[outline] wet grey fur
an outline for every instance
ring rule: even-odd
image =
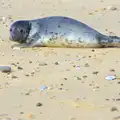
[[[120,37],[114,36],[107,36],[102,34],[85,24],[81,22],[71,18],[59,16],[50,16],[52,17],[47,17],[39,19],[22,21],[17,21],[12,24],[10,28],[11,32],[11,40],[22,44],[13,45],[15,46],[24,47],[67,47],[88,48],[92,48],[109,47],[119,47],[120,45]],[[19,33],[21,28],[22,30],[23,28],[23,33],[21,33],[20,35]],[[18,33],[19,35],[19,37],[18,38]],[[21,34],[22,34],[22,38],[21,35]]]

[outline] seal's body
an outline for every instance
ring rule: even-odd
[[[54,16],[50,17],[47,17],[33,20],[17,21],[12,24],[10,28],[10,38],[11,40],[23,44],[16,45],[14,46],[25,47],[49,47],[66,47],[87,48],[91,48],[110,47],[119,47],[120,45],[120,38],[116,36],[108,36],[104,35],[93,29],[87,25],[81,22],[71,18],[59,16]]]

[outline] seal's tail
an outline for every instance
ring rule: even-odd
[[[120,47],[120,37],[116,36],[107,36],[103,35],[100,39],[100,44],[104,46],[105,47]]]

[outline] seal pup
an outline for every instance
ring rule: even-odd
[[[50,17],[45,17],[40,19],[28,20],[19,20],[14,22],[10,27],[10,40],[19,43],[12,46],[13,47],[27,48],[28,47],[61,47],[80,48],[93,48],[112,47],[120,47],[120,37],[114,36],[106,36],[85,24],[81,22],[71,18],[62,16],[48,16]]]

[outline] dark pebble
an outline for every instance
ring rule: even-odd
[[[11,63],[11,65],[16,66],[18,66],[14,63]]]
[[[31,72],[31,76],[34,76],[35,72]]]
[[[109,101],[109,99],[104,99],[107,101]]]
[[[73,65],[73,67],[76,67],[76,65]]]
[[[97,71],[94,71],[92,74],[96,75],[100,72]]]
[[[77,77],[77,80],[81,80],[81,78],[79,77]]]
[[[29,74],[25,74],[26,77],[29,77]]]
[[[39,102],[35,105],[38,107],[43,106],[43,104]]]
[[[92,84],[89,84],[89,86],[92,86]]]
[[[120,84],[120,82],[117,83]]]
[[[81,57],[84,58],[86,58],[86,56]]]
[[[91,58],[91,56],[88,57]]]
[[[85,76],[84,74],[83,78],[87,78],[86,74]]]
[[[13,74],[12,79],[14,79],[18,78],[18,77],[14,75]]]
[[[115,70],[114,69],[110,69],[110,72],[115,72]]]
[[[101,88],[98,86],[96,86],[96,88]]]
[[[120,101],[120,98],[117,98],[116,101]]]
[[[67,80],[67,78],[64,78],[64,80]]]
[[[53,63],[56,65],[59,65],[59,63],[57,62]]]
[[[32,61],[29,61],[29,63],[32,63]]]
[[[86,62],[85,67],[89,67],[89,64],[87,63]]]
[[[60,84],[62,86],[65,84]]]
[[[30,95],[30,93],[26,93],[25,95]]]
[[[20,70],[24,69],[23,68],[19,66],[17,68]]]
[[[24,114],[24,112],[20,112],[20,114]]]
[[[110,109],[112,112],[117,111],[119,110],[115,107],[113,107]]]

